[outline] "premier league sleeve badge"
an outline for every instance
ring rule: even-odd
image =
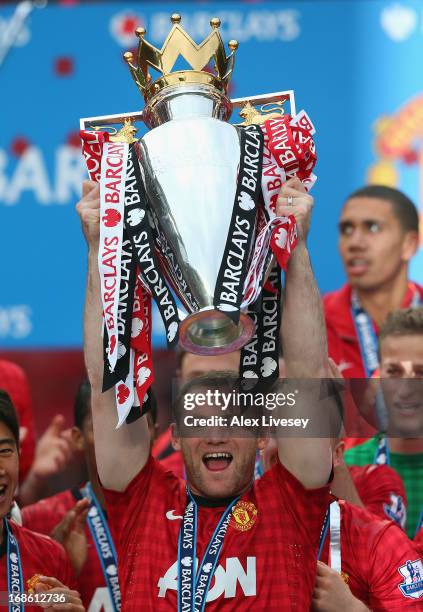
[[[418,599],[423,596],[423,565],[421,559],[413,561],[408,560],[405,565],[398,568],[399,573],[403,576],[404,582],[398,585],[399,588],[405,597],[409,598]]]

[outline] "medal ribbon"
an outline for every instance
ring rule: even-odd
[[[244,297],[244,282],[247,272],[254,236],[257,212],[257,206],[261,190],[263,135],[261,129],[255,125],[250,125],[240,130],[240,160],[237,186],[231,221],[224,252],[216,283],[214,298],[214,307],[223,312],[237,325],[239,321],[241,304]]]
[[[7,519],[4,517],[3,522],[4,532],[6,533],[7,541],[7,565],[8,591],[9,595],[19,596],[25,592],[25,588],[18,542],[14,535]],[[9,602],[9,612],[22,612],[24,609],[24,603],[13,603]]]
[[[215,571],[232,514],[233,507],[239,499],[240,495],[232,500],[224,511],[218,523],[207,547],[197,573],[196,570],[197,521],[198,513],[198,506],[187,487],[187,503],[179,535],[178,548],[178,612],[203,612],[205,607],[210,584]]]
[[[340,574],[342,569],[341,562],[341,515],[339,502],[335,501],[330,505],[329,512],[329,520],[330,542],[330,567]]]
[[[416,537],[420,530],[423,526],[423,510],[422,510],[418,521],[417,528],[415,533],[415,537]]]
[[[102,566],[103,574],[110,596],[114,611],[119,612],[121,608],[121,595],[118,581],[117,566],[117,556],[112,537],[107,522],[100,505],[93,491],[91,484],[88,482],[86,486],[81,491],[83,497],[87,497],[90,501],[90,509],[87,516],[87,521],[89,529],[97,551],[98,557]]]
[[[356,332],[358,338],[363,365],[367,378],[370,378],[379,365],[378,352],[378,340],[371,320],[369,316],[362,306],[357,294],[353,289],[351,296],[351,312]]]
[[[328,565],[338,573],[341,574],[342,569],[341,554],[341,514],[339,502],[335,501],[330,504],[330,506],[326,513],[320,538],[318,554],[318,559],[320,559],[327,536],[328,530],[330,534],[329,554]]]
[[[379,439],[377,448],[373,460],[373,464],[382,465],[390,465],[390,453],[388,444],[386,436],[382,435]]]

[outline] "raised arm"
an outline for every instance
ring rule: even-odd
[[[99,246],[99,215],[100,205],[98,185],[91,181],[85,181],[83,187],[83,196],[76,206],[88,246],[88,276],[84,317],[84,352],[87,371],[91,387],[91,403],[94,431],[95,449],[98,473],[104,487],[119,491],[123,491],[136,474],[142,469],[148,459],[150,447],[150,438],[145,416],[130,425],[124,424],[120,429],[116,429],[117,415],[114,389],[102,394],[103,362],[103,355],[101,331],[102,327],[102,313],[99,275],[97,262]]]
[[[324,421],[329,415],[321,413],[322,406],[328,402],[315,402],[313,398],[320,399],[319,386],[306,379],[316,379],[328,377],[328,357],[325,324],[320,294],[314,277],[306,244],[306,240],[313,203],[313,199],[306,191],[299,179],[295,178],[289,180],[282,188],[277,201],[277,214],[281,216],[294,215],[297,221],[298,233],[298,243],[289,260],[286,278],[282,320],[282,341],[287,379],[305,379],[303,384],[298,380],[298,392],[295,410],[298,416],[305,416],[310,419],[308,430],[314,432],[317,422],[324,427],[319,430],[325,432]],[[332,466],[332,460],[330,440],[326,438],[295,438],[279,437],[278,442],[278,451],[281,462],[308,488],[318,487],[328,482]],[[288,199],[291,195],[293,204],[288,205]]]

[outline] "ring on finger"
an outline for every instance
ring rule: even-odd
[[[290,195],[290,196],[287,197],[287,205],[289,206],[293,206],[294,197]]]

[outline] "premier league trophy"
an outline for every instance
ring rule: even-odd
[[[136,57],[129,51],[123,56],[145,101],[141,119],[150,130],[137,141],[134,123],[141,113],[81,120],[83,149],[91,179],[99,180],[101,205],[99,265],[105,325],[104,338],[105,364],[104,389],[115,385],[120,424],[125,420],[134,402],[148,402],[148,390],[152,381],[151,342],[151,297],[155,300],[164,323],[169,347],[179,343],[185,350],[204,355],[215,355],[241,349],[241,374],[243,378],[276,377],[280,314],[280,266],[284,267],[296,240],[295,218],[276,218],[275,203],[284,180],[297,175],[308,188],[312,185],[315,159],[312,125],[304,111],[295,115],[292,91],[236,101],[242,121],[237,126],[229,123],[234,105],[226,95],[238,44],[232,39],[227,56],[219,31],[220,19],[210,19],[211,33],[198,46],[181,26],[181,16],[172,14],[172,28],[161,50],[147,42],[145,28],[135,30],[139,43]],[[120,120],[125,122],[119,132],[101,131],[100,127]],[[191,69],[173,70],[180,55]],[[254,105],[265,102],[274,108],[257,110]],[[291,101],[291,114],[285,113],[282,104]],[[177,306],[175,294],[187,311],[185,315]],[[157,78],[151,78],[150,69],[158,71]],[[275,317],[263,316],[274,309]]]

